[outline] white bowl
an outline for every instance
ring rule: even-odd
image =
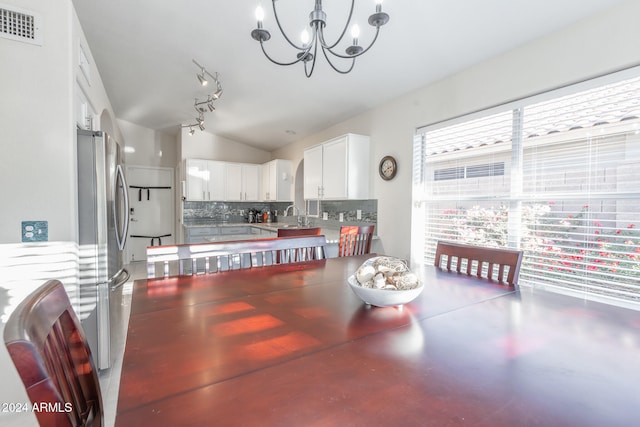
[[[355,277],[355,275],[351,275],[348,279],[348,283],[355,294],[363,300],[367,304],[380,307],[397,306],[405,304],[413,300],[421,294],[424,288],[424,284],[420,283],[418,287],[412,289],[402,290],[367,288],[360,286]]]

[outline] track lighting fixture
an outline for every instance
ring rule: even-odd
[[[202,86],[206,86],[208,85],[208,81],[205,76],[205,71],[207,71],[203,68],[200,74],[197,74],[197,77],[199,81]]]
[[[194,105],[195,109],[200,113],[208,112],[207,111],[207,109],[211,112],[215,111],[215,106],[214,108],[213,102],[215,99],[211,96],[213,95],[209,95],[205,101],[200,101],[196,98]]]
[[[216,107],[212,104],[215,100],[219,99],[223,91],[218,73],[212,74],[208,71],[194,59],[191,61],[200,69],[200,73],[196,74],[198,80],[203,87],[208,86],[209,82],[212,80],[215,86],[215,91],[207,96],[206,100],[199,101],[198,98],[195,98],[194,107],[198,113],[198,117],[196,119],[196,123],[182,125],[181,128],[189,128],[189,134],[190,136],[194,134],[196,125],[201,131],[205,130],[204,121],[204,113],[209,112],[214,112]]]
[[[202,86],[208,86],[209,81],[207,78],[208,75],[215,82],[216,86],[216,90],[213,96],[216,100],[221,95],[222,91],[222,87],[219,78],[218,73],[212,74],[208,71],[194,59],[191,61],[200,69],[200,73],[197,74],[197,78]]]
[[[188,134],[190,135],[188,136],[193,136],[195,132],[194,126],[198,126],[198,123],[193,124],[181,125],[181,128],[189,128]]]

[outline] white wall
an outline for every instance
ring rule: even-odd
[[[203,131],[196,130],[193,136],[188,135],[188,128],[184,128],[178,138],[180,147],[178,151],[183,159],[193,158],[198,159],[205,159],[225,161],[262,164],[271,160],[271,154],[264,150],[259,149],[231,140]]]
[[[75,217],[67,212],[67,207],[74,206],[72,189],[74,184],[69,172],[73,167],[74,154],[73,150],[71,52],[69,45],[72,15],[70,1],[54,2],[39,0],[5,0],[5,4],[43,14],[46,20],[43,47],[0,38],[0,56],[2,64],[0,71],[0,142],[2,149],[0,160],[0,182],[2,205],[0,227],[0,243],[19,242],[21,238],[20,228],[22,220],[49,220],[49,239],[54,240],[69,240],[75,237]]]
[[[371,136],[371,171],[372,197],[378,199],[378,233],[381,237],[385,253],[410,260],[411,214],[412,141],[416,128],[569,84],[640,63],[640,26],[636,24],[640,12],[640,1],[630,0],[607,12],[584,21],[500,56],[484,62],[387,103],[383,106],[347,120],[310,137],[273,152],[273,158],[293,159],[294,171],[303,156],[304,148],[348,132],[367,134]],[[379,178],[377,168],[380,159],[386,155],[394,155],[398,161],[398,174],[392,182],[386,182]]]
[[[74,97],[79,43],[86,43],[70,0],[55,1],[39,0],[2,0],[4,4],[37,13],[43,17],[43,45],[41,46],[0,38],[0,143],[2,154],[0,158],[0,197],[3,202],[0,218],[0,243],[16,243],[21,241],[20,227],[23,220],[45,220],[49,222],[49,241],[75,241],[77,233],[76,190]],[[91,86],[83,85],[97,114],[111,110],[97,70],[93,64],[93,81]],[[118,135],[117,128],[110,131]]]
[[[174,168],[178,162],[177,137],[167,133],[146,128],[133,123],[118,119],[117,124],[122,133],[123,138],[122,142],[125,148],[125,163],[129,165],[139,165],[155,167],[170,167]]]

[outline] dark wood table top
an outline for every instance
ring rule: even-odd
[[[640,312],[550,293],[513,288],[432,268],[419,273],[427,286],[421,296],[403,307],[367,307],[349,288],[345,280],[367,257],[360,256],[187,277],[135,281],[131,314],[123,365],[116,421],[117,426],[237,425],[318,426],[378,425],[567,426],[635,425],[640,409],[640,363]]]

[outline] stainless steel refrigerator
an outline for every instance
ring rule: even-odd
[[[109,368],[112,364],[113,320],[112,312],[118,308],[114,301],[114,293],[120,291],[119,287],[128,280],[129,274],[123,266],[123,251],[125,246],[129,221],[128,192],[122,162],[120,145],[105,133],[92,131],[78,130],[77,137],[79,244],[79,315],[97,367],[102,370]]]

